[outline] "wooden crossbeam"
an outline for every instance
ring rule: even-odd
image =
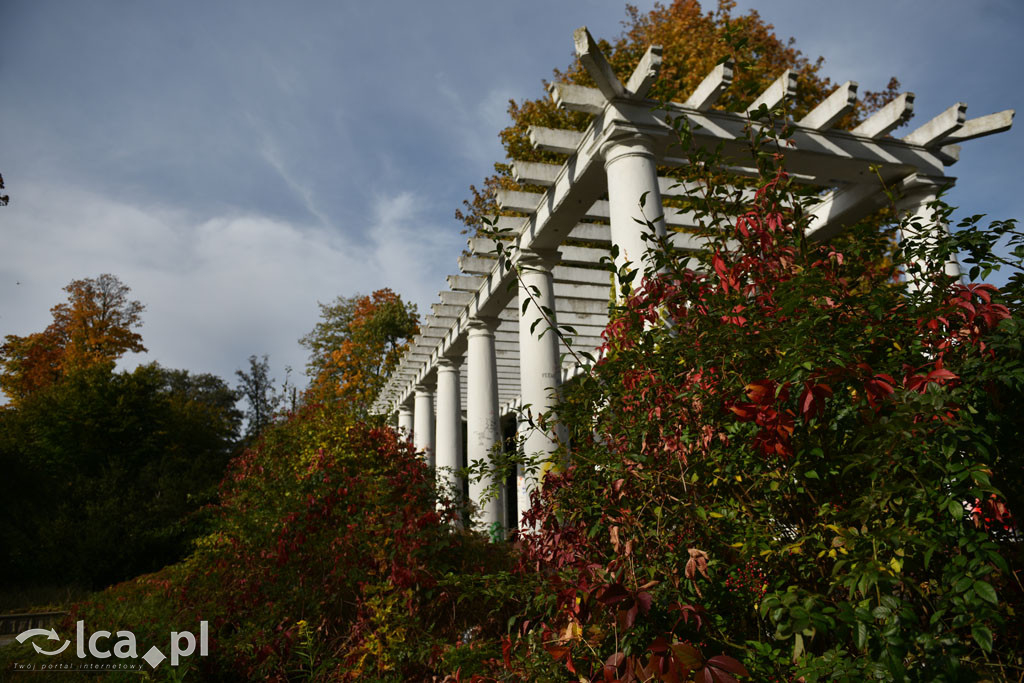
[[[732,82],[734,73],[734,62],[731,58],[726,61],[717,65],[703,80],[685,102],[683,106],[702,111],[711,108]]]
[[[543,193],[536,193],[506,190],[498,190],[495,194],[497,202],[500,208],[528,214],[532,214],[536,212],[545,196]],[[677,227],[695,227],[696,223],[693,212],[685,211],[672,207],[664,207],[664,219],[667,225]],[[586,220],[610,220],[610,210],[607,200],[597,200],[584,213],[582,218]],[[515,224],[509,221],[503,222],[499,220],[495,227],[505,225],[510,226]],[[674,180],[666,179],[666,187],[675,184]],[[636,218],[640,218],[640,210],[638,206]],[[656,216],[651,215],[646,217],[653,220]],[[519,221],[522,226],[522,219],[512,218]]]
[[[1015,111],[1011,109],[967,120],[959,129],[941,139],[943,144],[962,142],[1009,130],[1012,126]]]
[[[820,202],[811,209],[805,233],[808,239],[815,241],[827,241],[840,232],[842,228],[855,222],[882,206],[886,197],[879,184],[875,182],[852,185],[832,192],[824,196]]]
[[[506,210],[516,211],[529,214],[535,212],[540,200],[545,196],[541,193],[536,193],[501,189],[496,191],[495,196],[499,208]]]
[[[901,93],[901,94],[876,112],[852,130],[854,134],[872,138],[881,138],[912,117],[915,95],[911,92]]]
[[[456,259],[461,272],[471,275],[487,275],[492,271],[496,263],[493,258],[485,258],[463,254]]]
[[[825,130],[830,128],[853,109],[856,105],[858,84],[853,81],[847,81],[820,103],[802,119],[797,123],[799,125],[817,130]]]
[[[574,45],[577,56],[584,67],[606,99],[612,99],[622,97],[627,94],[624,88],[587,28],[584,26],[577,29],[574,33]]]
[[[627,93],[596,118],[585,133],[538,128],[531,130],[531,138],[540,148],[571,155],[572,159],[552,174],[542,166],[516,172],[522,180],[543,180],[537,184],[548,188],[543,197],[530,198],[537,203],[524,207],[527,218],[502,217],[499,224],[513,229],[518,249],[558,249],[580,225],[584,234],[602,236],[606,228],[579,223],[587,217],[607,215],[607,204],[598,201],[605,191],[600,142],[621,132],[639,129],[654,139],[659,164],[688,163],[684,160],[667,160],[663,153],[674,137],[668,117],[687,117],[698,146],[720,146],[726,161],[743,166],[747,147],[747,117],[728,112],[702,110],[675,103],[656,110],[650,102],[629,97]],[[869,183],[876,174],[886,183],[897,182],[912,172],[941,176],[943,163],[948,163],[956,142],[1005,129],[1012,120],[1012,112],[1001,112],[965,126],[965,117],[947,111],[902,140],[880,139],[909,113],[913,98],[908,95],[851,133],[828,131],[843,103],[830,108],[828,115],[816,114],[806,122],[823,127],[797,126],[788,145],[781,150],[789,170],[801,176],[801,181],[826,186],[849,184],[843,191]],[[508,287],[510,275],[494,268],[484,276],[453,276],[450,281],[463,309],[458,318],[430,321],[417,347],[417,353],[429,352],[429,361],[403,360],[401,380],[389,383],[386,395],[405,400],[415,382],[429,380],[440,355],[461,353],[465,346],[466,320],[475,315],[488,316],[503,311],[516,290]],[[596,315],[606,311],[611,288],[600,270],[580,268],[588,277],[602,282],[580,284],[576,274],[566,273],[566,281],[556,283],[559,310]],[[874,194],[857,201],[853,195],[836,193],[814,219],[831,226],[837,216],[851,216],[874,200]],[[795,75],[787,72],[751,106],[775,106],[794,90]],[[585,31],[587,59],[599,66],[598,51]],[[692,234],[673,238],[693,242]]]
[[[572,111],[576,111],[591,114],[598,114],[602,112],[607,102],[601,91],[595,88],[565,83],[552,83],[547,86],[549,94],[557,108]]]
[[[438,293],[442,304],[462,306],[469,304],[473,297],[472,293],[460,291],[445,290]]]
[[[558,174],[561,169],[561,165],[536,162],[530,162],[517,160],[512,162],[512,174],[514,179],[519,183],[546,187],[554,184]]]
[[[576,131],[537,126],[530,126],[528,131],[531,144],[537,150],[565,154],[573,154],[583,138],[583,134]]]
[[[958,102],[902,138],[903,141],[912,144],[924,146],[937,142],[946,138],[963,126],[966,120],[966,103]]]
[[[519,183],[549,187],[553,185],[563,165],[559,164],[514,160],[512,164],[512,171],[514,179]],[[686,198],[702,192],[701,184],[694,182],[687,182],[661,175],[658,179],[660,195],[664,198]],[[756,169],[750,169],[750,173],[756,174]]]
[[[476,292],[479,288],[483,281],[483,277],[460,275],[449,275],[446,279],[451,290],[456,291]]]
[[[659,75],[662,63],[662,47],[658,45],[650,45],[632,73],[625,86],[627,93],[637,98],[645,97],[653,85]]]
[[[607,324],[607,305],[606,310],[599,314],[578,313],[568,310],[556,309],[556,320],[559,325],[567,325],[575,328],[578,334],[595,336],[600,334]],[[458,307],[446,306],[442,304],[432,304],[433,318],[440,320],[455,320],[462,311]],[[503,310],[498,316],[504,330],[510,325],[514,327],[518,325],[520,312],[518,306]]]
[[[769,111],[774,109],[785,99],[791,98],[796,94],[797,80],[797,74],[790,69],[786,69],[746,110],[747,115],[748,114],[759,109],[761,105],[765,105]]]
[[[557,265],[553,270],[553,278],[555,282],[566,282],[610,286],[612,285],[611,273],[605,270],[566,265]]]

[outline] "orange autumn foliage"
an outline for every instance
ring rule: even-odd
[[[112,364],[126,352],[145,352],[141,336],[132,329],[140,325],[144,305],[137,301],[128,299],[130,288],[113,275],[103,274],[96,278],[74,280],[64,288],[69,300],[50,309],[54,321],[43,331],[25,336],[7,335],[0,349],[0,387],[14,405],[33,393],[57,382],[69,373],[104,363]]]
[[[333,305],[321,305],[323,320],[301,342],[312,351],[310,367],[313,378],[307,392],[307,401],[335,403],[363,416],[408,347],[408,343],[418,331],[418,316],[414,305],[405,303],[393,290],[385,288],[368,295],[359,295],[349,298],[340,297]]]

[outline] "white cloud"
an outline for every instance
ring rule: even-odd
[[[133,360],[157,360],[165,365],[215,373],[229,378],[251,353],[269,353],[279,374],[285,363],[301,369],[305,354],[296,341],[317,321],[316,292],[330,296],[365,289],[365,281],[374,280],[380,268],[364,254],[362,245],[349,243],[337,233],[253,215],[227,215],[198,220],[181,210],[125,204],[74,188],[23,186],[4,214],[6,247],[0,285],[0,304],[4,333],[26,334],[43,328],[49,322],[48,308],[63,299],[61,288],[71,280],[112,272],[132,288],[132,295],[147,305],[142,333],[150,353]]]

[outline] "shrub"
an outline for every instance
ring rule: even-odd
[[[1018,415],[1024,386],[1017,278],[1007,292],[939,275],[910,290],[898,275],[922,258],[934,273],[958,244],[980,245],[970,259],[981,271],[1003,257],[975,226],[953,238],[892,241],[892,233],[865,222],[829,245],[808,245],[801,230],[809,193],[795,185],[769,154],[761,153],[762,183],[754,201],[742,207],[696,163],[712,191],[696,208],[705,215],[712,246],[697,257],[703,267],[695,271],[690,256],[666,251],[649,263],[645,281],[612,316],[601,361],[567,392],[558,416],[571,431],[571,456],[566,470],[546,477],[527,516],[533,531],[523,536],[517,570],[506,579],[508,608],[516,613],[507,632],[490,634],[503,644],[503,658],[491,662],[490,675],[505,679],[682,680],[842,680],[951,681],[1018,678],[1022,670],[1021,542],[1009,510],[1019,508],[1021,462]],[[1018,249],[1020,236],[1011,221],[993,226]]]

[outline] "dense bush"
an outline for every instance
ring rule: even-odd
[[[508,564],[505,550],[452,527],[453,507],[438,499],[429,468],[392,429],[350,419],[343,411],[315,405],[267,429],[258,443],[235,462],[223,486],[215,533],[201,540],[193,554],[183,563],[115,587],[76,607],[65,626],[69,630],[74,620],[84,619],[90,630],[132,628],[140,642],[140,654],[152,644],[165,645],[170,630],[197,630],[200,619],[210,622],[210,655],[188,659],[181,665],[206,680],[418,680],[435,670],[457,668],[459,636],[478,621],[483,597],[457,594],[446,577],[451,574],[487,575]]]
[[[1019,409],[1024,391],[1018,275],[1003,294],[990,285],[966,284],[940,274],[946,255],[971,244],[974,276],[999,260],[1020,266],[1020,235],[1011,221],[981,231],[974,216],[956,238],[904,240],[899,247],[876,223],[860,225],[829,245],[811,245],[802,236],[802,209],[813,201],[765,154],[759,154],[764,183],[749,206],[695,168],[713,190],[695,205],[714,241],[693,271],[692,255],[667,252],[650,263],[646,280],[612,316],[602,360],[568,392],[558,416],[572,430],[570,464],[563,472],[548,476],[534,501],[516,570],[508,576],[505,608],[517,613],[507,632],[490,634],[504,643],[502,660],[480,662],[482,674],[508,680],[736,680],[877,680],[916,681],[1018,680],[1022,670],[1021,542],[1008,510],[1020,508],[1022,460]],[[899,277],[901,269],[926,279],[925,287],[909,288]],[[940,235],[943,229],[920,225],[906,234]],[[992,252],[999,236],[1011,238],[1012,257],[1004,244]]]

